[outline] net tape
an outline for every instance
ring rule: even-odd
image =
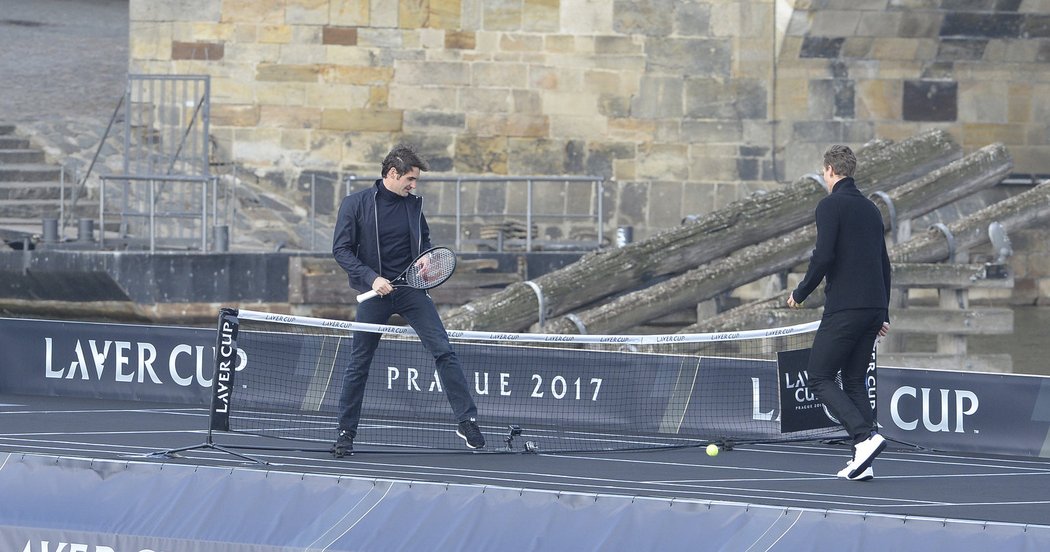
[[[816,330],[820,321],[778,328],[725,332],[676,334],[630,335],[592,335],[494,332],[459,330],[447,330],[450,339],[469,339],[483,341],[561,342],[565,343],[596,344],[655,345],[679,342],[691,342],[704,343],[772,338],[808,333]],[[418,336],[410,326],[383,325],[272,313],[241,309],[238,314],[240,319],[300,325],[321,328],[332,328],[350,331],[361,331],[410,336]]]

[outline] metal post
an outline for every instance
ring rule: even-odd
[[[65,224],[65,215],[64,211],[65,199],[65,179],[66,169],[64,164],[60,166],[60,192],[59,219],[60,228],[64,228]]]
[[[310,193],[310,247],[311,251],[316,251],[316,192],[316,174],[311,174]]]
[[[43,239],[45,243],[56,243],[59,241],[58,230],[58,219],[46,218],[42,220],[42,229]]]
[[[217,225],[213,227],[213,252],[229,252],[229,227],[225,225]]]
[[[604,217],[603,208],[604,181],[599,179],[597,182],[597,226],[596,249],[601,249],[603,242]]]
[[[462,220],[462,205],[461,194],[462,180],[461,178],[457,178],[455,183],[456,187],[455,195],[456,199],[455,227],[456,237],[456,249],[461,251],[462,247],[461,244],[462,232],[461,228]]]
[[[155,251],[155,206],[154,202],[155,196],[155,182],[153,179],[149,179],[148,184],[149,208],[149,235],[150,251],[151,253]]]
[[[207,230],[209,221],[208,218],[207,208],[208,188],[208,179],[206,178],[201,181],[202,186],[201,195],[201,219],[201,252],[207,252],[207,240],[208,234]]]
[[[105,216],[104,218],[105,203],[106,177],[100,177],[100,190],[99,213],[99,221],[100,225],[99,234],[99,246],[101,250],[105,245],[104,241],[105,239]]]
[[[92,219],[78,219],[78,223],[77,242],[90,242],[94,241],[94,230],[93,226],[94,222]]]
[[[527,182],[527,194],[526,217],[526,252],[532,252],[532,206],[533,182],[530,178]]]

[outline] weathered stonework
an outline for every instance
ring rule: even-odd
[[[222,156],[268,180],[295,182],[302,171],[371,175],[386,149],[401,140],[417,143],[437,171],[493,175],[592,174],[606,178],[607,237],[620,225],[633,225],[638,239],[744,196],[812,172],[822,150],[832,141],[858,145],[873,138],[900,139],[930,128],[945,128],[969,151],[993,142],[1006,143],[1019,173],[1050,174],[1050,74],[1044,68],[1050,57],[1050,19],[1047,1],[966,3],[937,0],[701,0],[696,2],[604,0],[414,0],[347,2],[328,0],[131,0],[130,71],[153,73],[204,73],[212,76],[211,132]],[[520,213],[522,199],[508,189],[483,203]],[[542,234],[567,236],[576,231],[570,223],[549,223]],[[567,205],[575,190],[543,200],[545,206]],[[335,205],[343,190],[335,186],[321,201]]]

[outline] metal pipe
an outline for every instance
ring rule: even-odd
[[[456,186],[455,194],[456,202],[455,224],[456,242],[456,249],[461,251],[462,227],[461,229],[462,221],[462,202],[461,197],[462,179],[456,179]]]
[[[155,251],[155,206],[154,202],[155,196],[155,180],[151,179],[148,181],[149,211],[149,235],[150,251],[151,253]]]
[[[527,182],[526,220],[526,252],[532,252],[532,208],[533,182],[530,178]]]
[[[316,174],[311,174],[310,195],[310,247],[311,251],[316,251],[316,182]]]

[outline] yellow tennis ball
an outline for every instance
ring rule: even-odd
[[[713,457],[719,454],[719,446],[713,443],[707,446],[706,451],[708,455]]]

